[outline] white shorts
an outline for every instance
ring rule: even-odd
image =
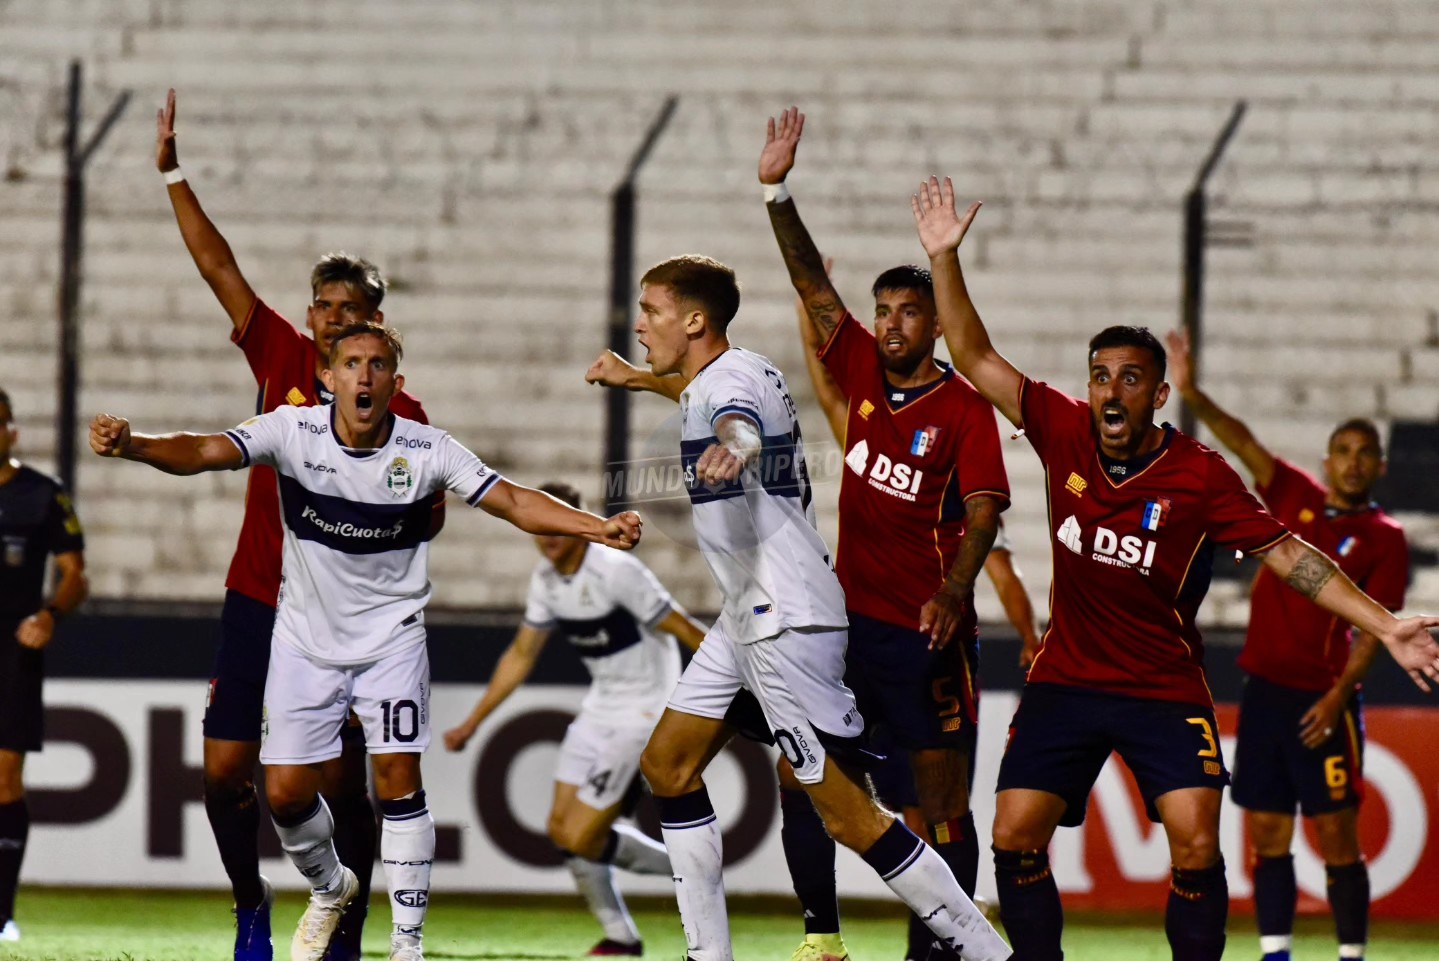
[[[605,810],[621,801],[638,773],[641,755],[654,726],[613,726],[593,721],[581,714],[569,726],[561,745],[555,776],[557,782],[579,786],[577,798],[581,803],[598,810]]]
[[[800,781],[817,784],[823,780],[827,739],[833,749],[846,742],[860,746],[865,727],[852,691],[844,684],[847,631],[786,631],[775,637],[746,644],[734,644],[718,623],[713,626],[679,680],[668,706],[675,711],[707,718],[723,719],[741,687],[752,693],[763,711],[765,720]]]
[[[267,765],[316,763],[341,755],[340,733],[352,708],[361,720],[369,754],[424,752],[430,741],[429,693],[430,683],[427,647],[421,644],[365,665],[339,666],[315,662],[285,642],[274,641],[264,693],[260,761]]]

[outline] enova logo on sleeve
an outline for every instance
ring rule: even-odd
[[[865,478],[870,485],[888,494],[910,501],[915,501],[923,478],[923,471],[901,463],[895,463],[884,454],[876,454],[872,465],[869,461],[869,452],[867,440],[860,440],[846,455],[845,464],[858,475]]]
[[[1134,535],[1120,535],[1103,526],[1094,528],[1092,543],[1089,550],[1091,559],[1106,565],[1134,569],[1146,576],[1150,573],[1158,542]],[[1086,551],[1083,532],[1079,523],[1074,515],[1069,515],[1056,532],[1056,540],[1075,554],[1083,555]]]

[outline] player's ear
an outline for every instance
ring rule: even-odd
[[[322,382],[328,391],[334,394],[335,388],[335,380],[333,370],[328,366],[321,370],[320,375]]]
[[[1157,389],[1155,394],[1154,409],[1158,410],[1164,407],[1170,395],[1170,385],[1166,382],[1162,382]]]
[[[689,313],[686,317],[684,327],[687,335],[693,337],[702,336],[706,325],[706,316],[703,311],[696,310]]]
[[[372,322],[378,325],[384,326],[384,314],[382,310],[376,309],[373,313],[373,317]]]

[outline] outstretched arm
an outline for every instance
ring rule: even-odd
[[[799,330],[803,342],[806,366],[819,403],[836,441],[843,443],[847,427],[848,399],[819,357],[819,351],[825,345],[818,328],[811,322],[803,300],[797,297],[796,306]],[[833,258],[826,258],[824,264],[827,276],[832,272]]]
[[[804,116],[794,106],[783,112],[777,126],[774,118],[769,118],[766,143],[759,162],[759,181],[768,188],[766,207],[790,277],[808,318],[826,341],[846,311],[830,280],[823,259],[799,216],[794,202],[783,185],[785,177],[793,166],[804,123]]]
[[[511,643],[501,656],[483,696],[462,723],[444,733],[445,746],[451,751],[462,751],[486,718],[506,700],[530,675],[549,636],[549,631],[523,623]]]
[[[1201,421],[1210,429],[1222,444],[1240,458],[1253,477],[1256,485],[1261,488],[1267,488],[1273,480],[1275,472],[1275,456],[1257,440],[1246,424],[1223,409],[1199,388],[1194,369],[1188,333],[1170,332],[1166,338],[1169,351],[1170,378],[1184,401]]]
[[[168,93],[165,107],[157,112],[157,169],[167,175],[168,193],[183,240],[203,278],[211,288],[237,329],[243,325],[255,300],[254,292],[240,271],[229,245],[203,210],[194,192],[179,170],[175,131],[176,95],[172,88]]]
[[[159,435],[133,434],[127,420],[100,413],[92,421],[89,440],[93,451],[101,456],[127,459],[147,464],[167,473],[179,475],[191,475],[207,471],[230,470],[244,466],[244,457],[237,445],[223,433],[202,435],[187,433]]]
[[[624,550],[634,548],[641,536],[641,518],[636,512],[626,511],[607,519],[574,508],[543,492],[499,479],[478,504],[487,513],[505,520],[529,534],[572,536]]]
[[[959,262],[958,248],[982,204],[975,202],[962,217],[957,213],[952,182],[947,176],[942,185],[932,176],[910,200],[921,242],[930,259],[936,303],[947,346],[956,369],[1014,425],[1023,426],[1019,398],[1024,376],[995,350],[968,292]]]
[[[682,375],[674,374],[660,376],[645,368],[633,365],[613,351],[605,349],[586,372],[585,379],[587,383],[628,390],[653,392],[677,402],[687,384]]]
[[[1264,554],[1264,562],[1291,587],[1323,608],[1349,622],[1361,631],[1376,636],[1423,691],[1430,690],[1426,679],[1439,680],[1439,647],[1428,630],[1439,626],[1439,616],[1422,616],[1399,619],[1359,589],[1328,557],[1296,536],[1287,538]]]

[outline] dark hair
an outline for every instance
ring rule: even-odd
[[[1355,417],[1344,421],[1334,428],[1328,439],[1327,448],[1332,449],[1335,439],[1342,433],[1352,431],[1364,434],[1375,446],[1379,450],[1381,458],[1385,452],[1382,437],[1378,427],[1372,420],[1362,417]]]
[[[394,367],[397,369],[403,356],[402,338],[398,332],[390,327],[372,322],[361,322],[347,325],[331,339],[330,354],[327,362],[331,365],[338,354],[338,349],[344,340],[361,336],[373,336],[380,339],[389,350]]]
[[[1147,327],[1124,325],[1117,325],[1106,328],[1094,336],[1089,343],[1088,357],[1092,361],[1096,352],[1102,349],[1118,347],[1135,347],[1150,350],[1159,369],[1159,376],[1162,380],[1165,375],[1167,367],[1167,354],[1161,343]]]
[[[557,481],[551,481],[539,487],[538,490],[562,501],[575,509],[582,509],[582,497],[578,489],[568,483]]]
[[[668,259],[650,268],[641,279],[641,285],[662,285],[670,287],[676,299],[697,305],[717,332],[723,333],[738,311],[740,300],[740,288],[733,269],[709,257],[695,254],[687,254]]]
[[[929,270],[913,264],[907,264],[888,269],[877,277],[872,287],[872,295],[876,297],[884,290],[917,290],[933,300],[934,296],[932,276]]]
[[[312,296],[318,294],[319,289],[326,284],[338,282],[345,284],[361,294],[367,302],[371,310],[379,309],[387,289],[387,282],[375,265],[367,260],[352,256],[342,251],[325,253],[314,265],[311,276]]]

